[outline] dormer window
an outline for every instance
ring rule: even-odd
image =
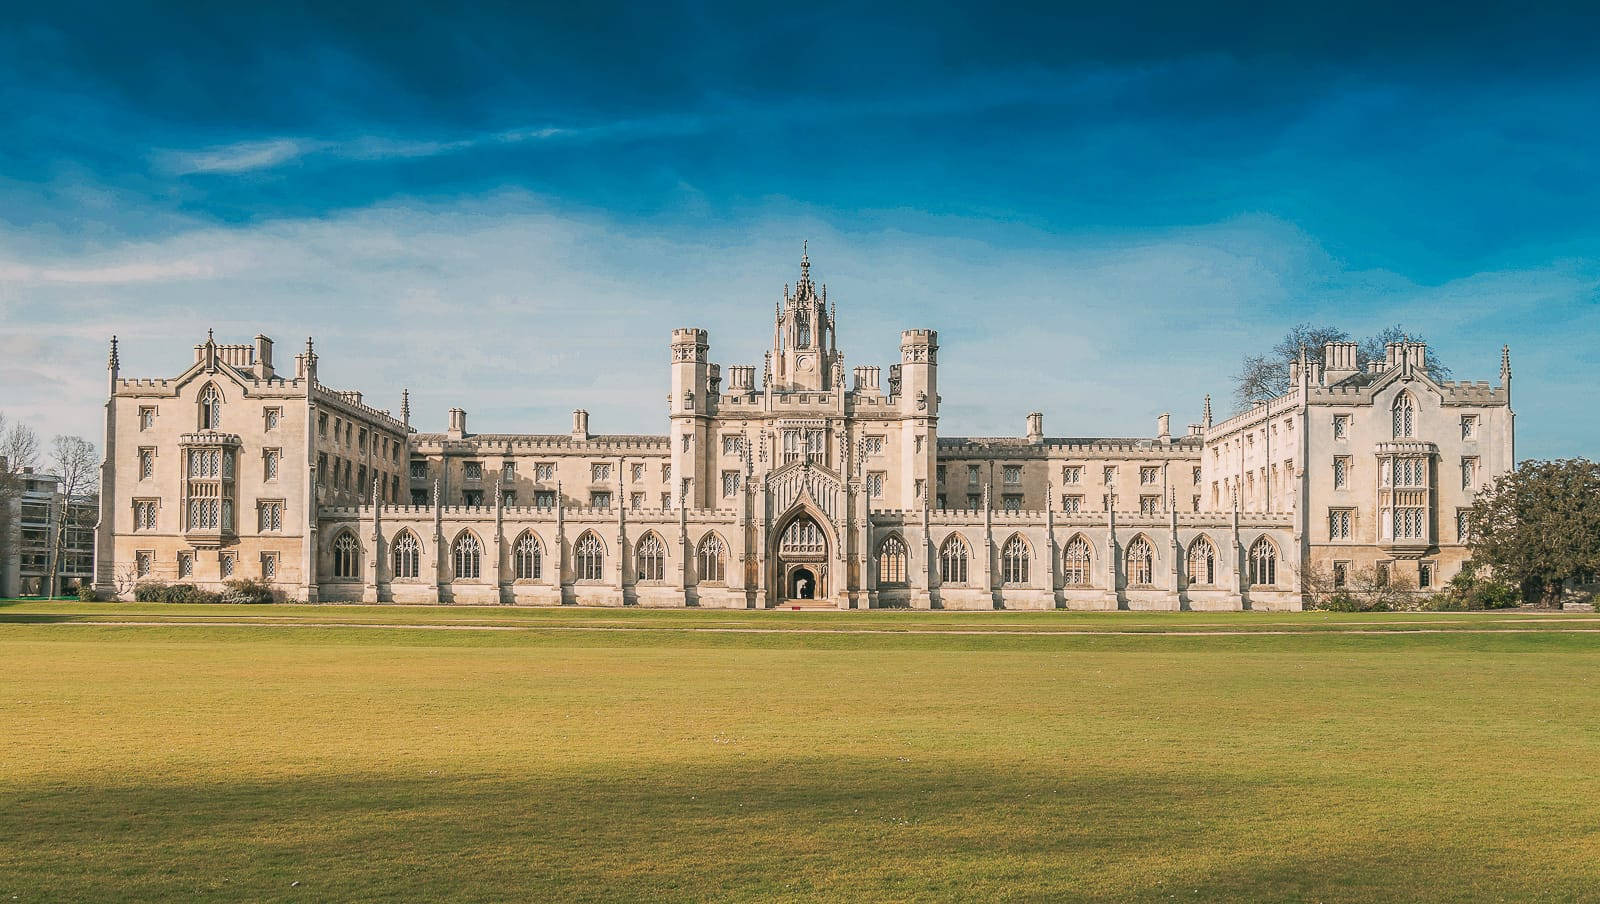
[[[220,413],[223,399],[221,394],[214,384],[209,384],[200,392],[199,401],[199,429],[203,431],[220,430]]]

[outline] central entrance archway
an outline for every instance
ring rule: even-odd
[[[810,600],[815,598],[816,586],[816,579],[814,574],[809,568],[797,567],[792,571],[790,580],[791,584],[789,589],[788,598],[795,600]]]
[[[775,557],[777,565],[778,585],[781,589],[779,603],[810,602],[827,599],[830,593],[828,564],[829,550],[828,534],[810,514],[801,513],[788,522],[779,535]]]

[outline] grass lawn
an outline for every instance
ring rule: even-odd
[[[0,900],[453,901],[950,900],[1571,901],[1600,899],[1600,616],[1516,612],[1440,614],[729,612],[417,607],[247,607],[0,602]]]

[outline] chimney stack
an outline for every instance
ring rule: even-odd
[[[1162,413],[1158,418],[1158,440],[1164,443],[1168,443],[1171,441],[1170,422],[1170,413]]]
[[[1044,439],[1043,432],[1043,417],[1042,412],[1032,412],[1027,415],[1027,438],[1030,443],[1038,444],[1042,443]]]
[[[589,430],[588,412],[582,409],[578,409],[573,412],[572,438],[576,440],[586,440],[590,437]]]
[[[451,408],[449,412],[449,424],[448,435],[453,439],[460,439],[466,435],[467,416],[465,411],[459,408]]]

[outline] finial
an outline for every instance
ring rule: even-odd
[[[208,327],[208,333],[207,344],[209,345],[214,344],[214,330]]]
[[[108,368],[115,372],[119,367],[118,341],[116,336],[112,335],[110,339],[108,361]]]
[[[1502,349],[1501,364],[1501,375],[1502,381],[1511,376],[1511,371],[1509,345],[1503,345]]]
[[[409,426],[410,413],[409,394],[408,388],[403,388],[402,393],[401,418],[402,423]]]
[[[1205,394],[1202,419],[1204,425],[1209,428],[1212,421],[1212,404],[1210,394]]]
[[[809,270],[808,241],[803,241],[803,252],[801,262],[801,283],[809,283]]]

